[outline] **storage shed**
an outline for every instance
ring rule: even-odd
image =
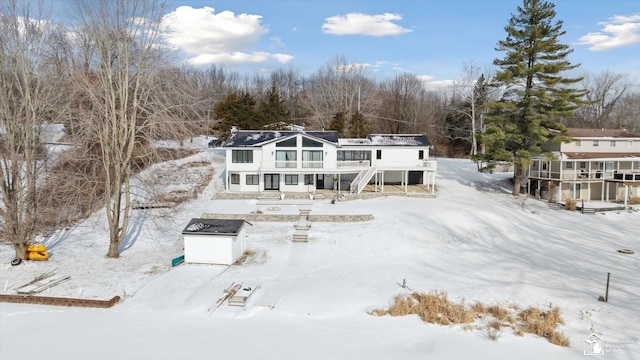
[[[238,258],[242,256],[246,248],[244,230],[245,220],[212,219],[193,218],[184,229],[182,233],[184,240],[184,259],[186,263],[222,264],[227,265],[233,264]]]

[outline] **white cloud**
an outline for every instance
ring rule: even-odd
[[[418,75],[417,77],[421,80],[426,88],[441,88],[448,87],[454,85],[455,81],[453,80],[435,80],[433,76],[427,75]]]
[[[601,51],[631,45],[636,43],[640,43],[640,13],[627,16],[623,15],[617,15],[611,18],[606,22],[598,23],[603,26],[601,31],[597,32],[591,32],[579,38],[578,45],[590,45],[589,49],[595,51]]]
[[[282,54],[273,54],[266,52],[252,50],[256,44],[268,31],[261,23],[262,16],[247,14],[236,14],[230,11],[215,13],[215,9],[211,7],[195,8],[188,6],[181,6],[174,11],[166,15],[163,20],[167,28],[167,42],[173,47],[182,51],[190,56],[188,62],[195,65],[218,64],[236,64],[249,62],[253,63],[274,60],[281,62],[289,62],[293,56]]]
[[[379,15],[371,15],[360,13],[351,13],[346,15],[340,15],[327,18],[322,27],[323,32],[335,35],[357,35],[380,36],[397,35],[413,31],[393,23],[393,21],[402,20],[401,16],[396,14],[386,13]]]

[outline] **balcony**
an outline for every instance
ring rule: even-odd
[[[371,165],[369,160],[350,160],[348,161],[337,161],[337,167],[340,168],[367,168]]]
[[[324,161],[302,161],[302,168],[323,168]]]
[[[293,160],[294,161],[276,161],[275,165],[276,167],[277,168],[296,168],[297,166],[297,161]]]

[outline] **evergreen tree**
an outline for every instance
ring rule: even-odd
[[[337,131],[339,137],[343,137],[345,136],[346,124],[346,114],[343,112],[338,112],[332,119],[331,124],[330,122],[329,129],[332,130]]]
[[[265,95],[263,100],[258,105],[257,113],[259,120],[263,126],[272,129],[283,129],[287,124],[291,123],[290,112],[285,102],[280,95],[275,85],[272,85]]]
[[[350,137],[355,138],[361,138],[365,136],[370,131],[370,127],[368,122],[362,113],[356,112],[351,118],[349,123]]]
[[[255,107],[256,103],[255,99],[247,92],[239,93],[235,92],[226,96],[223,100],[216,104],[214,111],[218,122],[214,129],[220,132],[220,138],[227,138],[233,126],[243,130],[248,130],[257,129],[261,127]]]
[[[501,67],[496,76],[497,83],[505,88],[505,92],[500,101],[488,104],[489,112],[486,118],[486,131],[478,137],[481,143],[488,151],[473,158],[477,161],[487,162],[490,169],[498,161],[511,161],[514,166],[514,182],[513,195],[519,194],[521,184],[527,177],[526,170],[531,162],[532,157],[541,153],[540,145],[550,139],[548,129],[567,130],[557,121],[562,117],[570,115],[582,105],[583,92],[570,87],[582,78],[565,78],[560,73],[580,66],[571,64],[566,57],[573,52],[568,45],[560,43],[559,38],[566,33],[561,30],[562,21],[554,22],[555,12],[553,3],[540,0],[524,0],[523,5],[517,8],[517,14],[513,15],[505,29],[507,36],[505,40],[499,41],[496,50],[505,52],[504,59],[494,59],[494,65]]]

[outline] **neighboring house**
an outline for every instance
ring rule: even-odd
[[[357,194],[361,192],[367,184],[373,184],[375,191],[384,192],[384,184],[402,185],[406,192],[409,185],[424,185],[435,191],[436,162],[428,157],[431,144],[423,134],[369,135],[363,139],[339,139],[336,131],[279,131],[235,130],[222,145],[226,150],[226,191],[231,192],[284,192],[313,193],[317,190],[327,190],[346,191]]]
[[[575,199],[587,201],[614,201],[627,203],[628,199],[640,197],[640,134],[632,133],[625,130],[599,129],[586,129],[570,128],[564,136],[574,139],[569,143],[562,143],[551,141],[543,146],[543,151],[553,152],[555,159],[540,157],[536,158],[529,169],[529,188],[532,193],[550,201],[561,202],[567,199]]]

